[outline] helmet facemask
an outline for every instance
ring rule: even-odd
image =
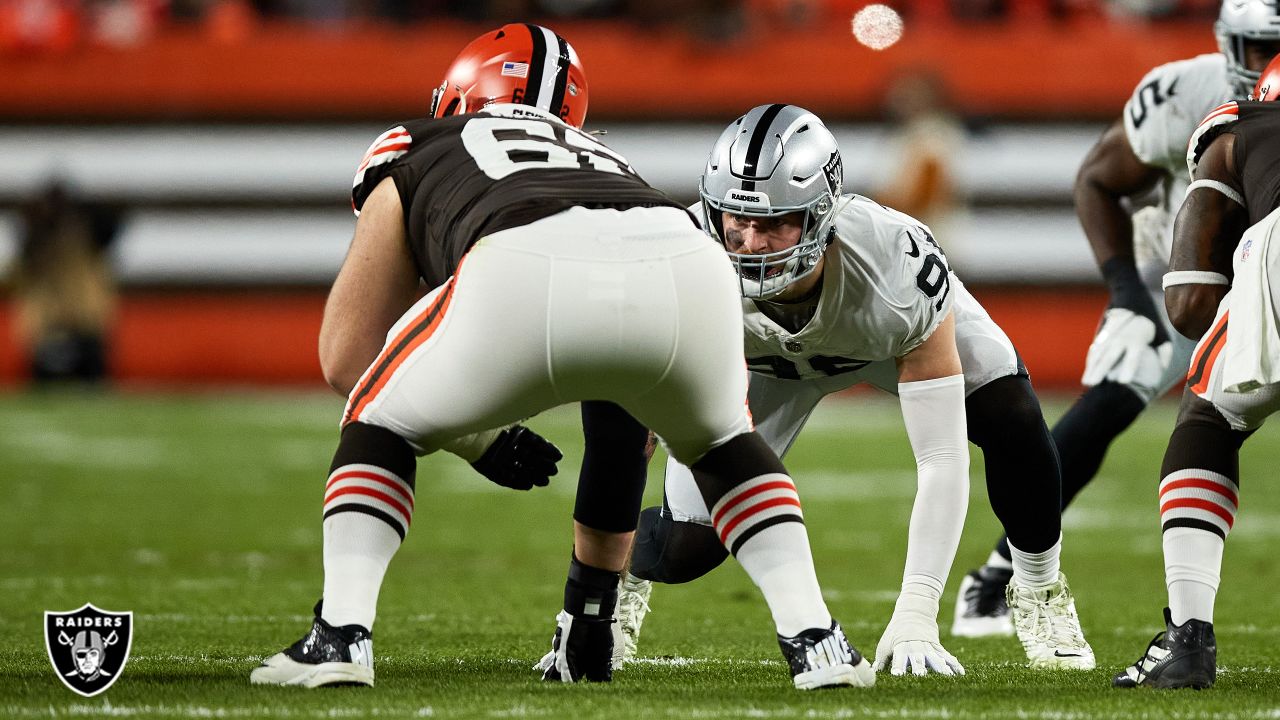
[[[767,195],[763,197],[764,205],[749,207],[725,198],[716,199],[707,194],[703,186],[701,193],[706,228],[723,245],[738,274],[742,296],[751,299],[767,299],[779,294],[792,284],[812,273],[816,268],[828,243],[827,237],[831,231],[833,200],[828,194],[816,198],[809,206],[795,207],[769,207]],[[778,217],[798,211],[802,213],[802,227],[799,239],[794,246],[776,252],[759,254],[731,252],[726,244],[722,212],[747,217]],[[739,196],[743,193],[730,193]]]

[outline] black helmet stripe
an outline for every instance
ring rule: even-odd
[[[563,106],[567,86],[570,63],[568,42],[561,36],[554,34],[558,47],[558,51],[555,58],[557,66],[557,70],[552,90],[552,95],[547,110],[553,114],[559,114]]]
[[[544,71],[547,59],[547,43],[544,34],[544,28],[533,24],[525,24],[531,35],[533,50],[529,65],[523,104],[540,107],[539,97],[542,86]]]
[[[787,106],[783,104],[773,104],[765,110],[755,128],[748,146],[743,169],[745,178],[752,178],[760,176],[757,166],[765,140],[769,136],[771,127],[778,114]],[[742,189],[748,191],[755,191],[755,180],[745,179]]]

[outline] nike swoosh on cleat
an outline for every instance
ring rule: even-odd
[[[1055,650],[1054,655],[1057,657],[1083,657],[1083,655],[1078,653],[1064,653],[1059,650]]]

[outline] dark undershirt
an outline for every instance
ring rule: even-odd
[[[758,310],[771,320],[792,334],[800,332],[815,316],[821,295],[822,281],[820,278],[813,290],[805,297],[796,301],[780,302],[764,300],[754,300],[755,304]]]

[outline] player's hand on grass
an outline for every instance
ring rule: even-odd
[[[536,486],[548,486],[550,477],[558,473],[557,463],[563,457],[561,451],[553,444],[525,426],[516,425],[501,432],[479,459],[471,464],[474,469],[496,484],[518,490],[529,490]]]
[[[932,672],[946,676],[965,675],[965,670],[958,660],[941,645],[936,619],[938,604],[936,600],[904,592],[900,597],[890,622],[877,645],[873,669],[878,672],[889,669],[892,675],[899,676],[910,672],[919,677]]]

